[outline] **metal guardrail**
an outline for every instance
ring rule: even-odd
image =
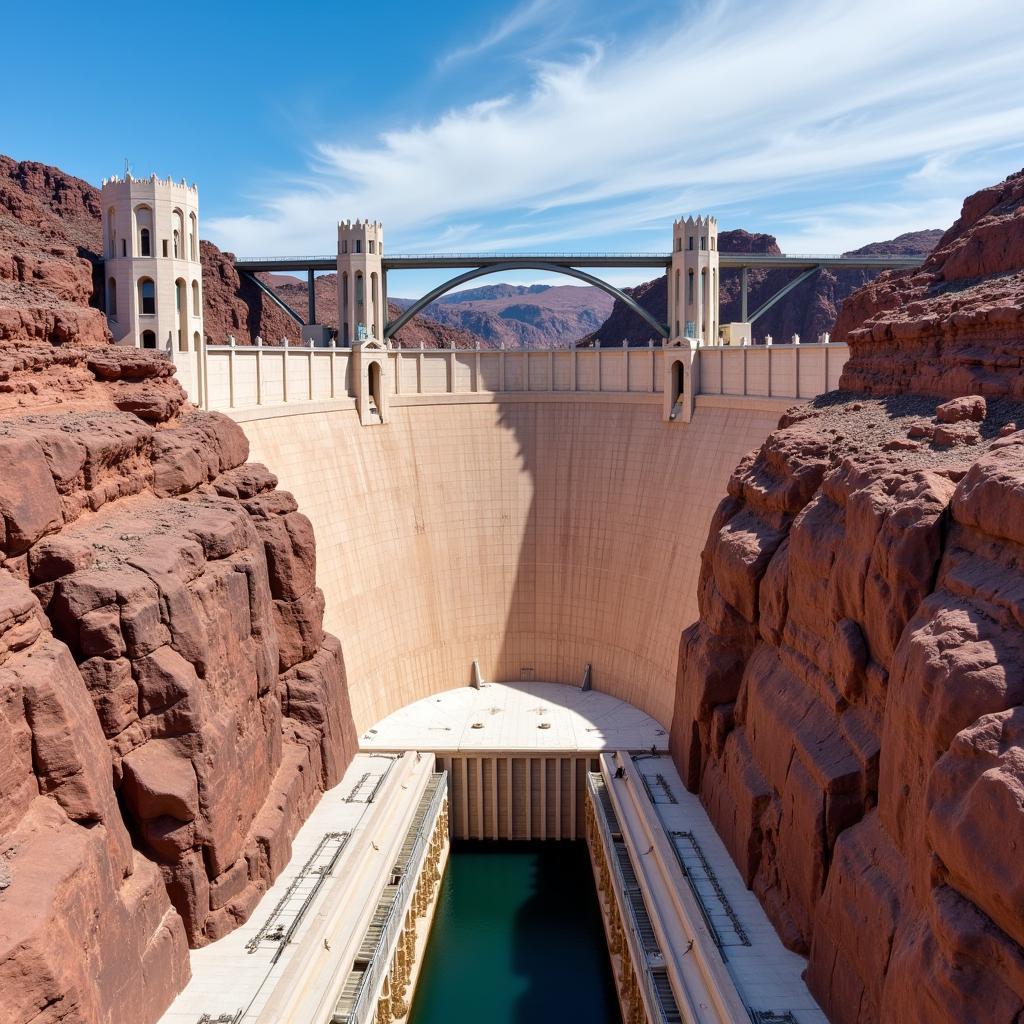
[[[587,252],[455,252],[433,253],[387,253],[384,260],[427,261],[454,259],[469,259],[486,261],[516,259],[560,260],[583,259],[645,259],[671,261],[672,252],[591,251]],[[885,262],[895,260],[925,260],[925,255],[901,253],[846,254],[826,253],[749,253],[718,249],[719,256],[738,257],[756,262],[782,258],[788,259],[832,261],[842,259],[861,262]],[[328,255],[264,257],[236,256],[236,264],[318,263],[337,259],[336,253]]]
[[[346,1011],[335,1010],[331,1024],[368,1024],[374,1014],[368,1012],[372,1007],[374,1013],[379,989],[389,968],[398,934],[403,926],[407,905],[417,882],[425,849],[447,791],[447,771],[433,774],[428,783],[434,790],[418,825],[415,840],[406,861],[407,867],[394,890],[390,908],[368,964],[359,981],[358,987],[350,1008]]]
[[[616,854],[616,845],[607,816],[614,813],[603,777],[600,773],[587,772],[587,784],[605,851],[605,858],[614,877],[617,889],[622,895],[621,905],[625,906],[628,927],[635,941],[635,947],[640,952],[641,975],[648,998],[648,1006],[657,1008],[660,1013],[661,1024],[674,1024],[682,1019],[673,993],[671,997],[671,1006],[666,1007],[666,993],[663,986],[659,986],[651,967],[644,933],[628,895],[628,887]],[[618,829],[617,817],[614,823]]]

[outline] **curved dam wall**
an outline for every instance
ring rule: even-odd
[[[592,663],[594,687],[638,706],[667,727],[671,722],[680,631],[696,617],[696,581],[709,522],[737,462],[776,428],[778,404],[704,398],[691,424],[662,422],[660,396],[562,398],[546,394],[458,401],[448,397],[392,407],[388,424],[363,427],[354,409],[307,406],[234,412],[251,441],[251,458],[271,466],[315,525],[319,581],[326,598],[325,626],[341,639],[356,726],[361,732],[406,703],[469,682],[474,658],[486,680],[534,679],[580,684],[586,663]]]

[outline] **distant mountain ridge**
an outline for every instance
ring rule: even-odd
[[[470,331],[481,338],[486,347],[524,348],[529,347],[572,347],[582,338],[600,327],[612,311],[614,299],[602,290],[588,285],[519,285],[499,283],[448,293],[429,305],[423,312],[429,318],[447,326]],[[413,303],[412,299],[390,298],[391,302],[404,309]]]

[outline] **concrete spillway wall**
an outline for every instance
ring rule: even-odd
[[[251,458],[271,465],[313,523],[317,537],[318,579],[326,598],[325,626],[341,638],[356,725],[360,731],[412,700],[468,683],[474,658],[486,680],[542,679],[579,685],[587,662],[592,664],[595,687],[636,705],[666,726],[671,722],[679,631],[696,617],[696,581],[709,522],[733,467],[777,425],[778,409],[705,398],[692,423],[663,423],[658,401],[554,400],[550,394],[533,399],[526,395],[493,401],[396,407],[387,424],[362,428],[355,411],[271,410],[236,414],[252,444]]]

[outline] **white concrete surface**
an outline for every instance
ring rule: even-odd
[[[196,1024],[205,1012],[215,1022],[222,1013],[230,1020],[241,1010],[240,1022],[257,1022],[285,974],[294,975],[301,964],[293,963],[309,937],[342,906],[346,911],[339,927],[335,921],[326,945],[338,952],[361,939],[363,902],[354,891],[353,875],[372,842],[379,848],[380,885],[367,884],[366,898],[375,901],[393,860],[388,860],[389,848],[403,839],[405,819],[412,814],[430,769],[425,758],[422,765],[361,753],[356,756],[340,783],[325,794],[295,837],[291,861],[255,908],[247,922],[225,937],[191,953],[192,979],[161,1019],[161,1024]],[[351,833],[332,874],[321,887],[313,904],[305,911],[292,939],[276,963],[271,962],[279,944],[264,940],[253,953],[245,946],[260,930],[327,831]],[[386,773],[389,777],[373,803],[361,802]],[[368,772],[371,777],[359,787],[353,803],[346,800]],[[393,813],[404,808],[408,814]],[[324,946],[325,956],[332,951]]]
[[[364,733],[360,740],[362,749],[384,751],[416,749],[438,753],[485,751],[517,752],[524,751],[594,752],[620,749],[631,750],[667,749],[668,734],[652,717],[616,697],[594,690],[585,692],[571,685],[543,682],[485,683],[479,690],[465,686],[423,698],[392,713]]]
[[[746,1006],[755,1011],[771,1011],[784,1018],[787,1011],[800,1024],[827,1024],[827,1019],[801,978],[807,960],[784,947],[755,896],[746,886],[696,795],[686,791],[669,756],[641,756],[625,765],[631,781],[641,775],[654,796],[653,817],[661,824],[671,848],[673,831],[692,833],[750,944],[745,945],[739,940],[723,904],[699,867],[699,859],[686,857],[698,900],[703,904],[724,946],[725,966]],[[668,864],[668,877],[677,889],[687,885],[677,864]],[[677,803],[673,803],[655,777],[660,774]],[[630,781],[613,780],[616,793]]]

